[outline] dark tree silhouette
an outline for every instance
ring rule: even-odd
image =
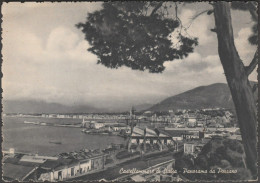
[[[240,141],[222,138],[212,138],[208,143],[204,145],[201,151],[195,159],[192,155],[185,155],[185,154],[180,157],[176,158],[175,167],[181,175],[183,172],[183,168],[194,170],[207,170],[208,173],[204,174],[200,174],[196,173],[192,174],[187,174],[183,175],[193,181],[198,180],[205,180],[209,181],[216,180],[247,180],[251,179],[251,175],[250,171],[246,168],[244,158],[244,150]],[[233,170],[235,173],[217,173],[224,170],[224,171]],[[209,174],[210,170],[215,170],[215,173],[210,173]]]
[[[116,2],[112,3],[103,3],[103,9],[88,15],[87,23],[83,24],[81,23],[77,26],[84,29],[81,30],[85,33],[85,38],[90,43],[91,47],[89,51],[97,55],[99,59],[98,62],[110,68],[117,68],[123,65],[137,70],[148,70],[154,73],[162,72],[165,68],[162,64],[166,61],[183,58],[193,51],[193,46],[197,44],[197,40],[185,37],[179,34],[179,39],[181,44],[178,49],[174,48],[169,38],[170,34],[179,26],[179,21],[174,19],[164,18],[155,11],[157,7],[162,4],[142,2]],[[149,9],[145,10],[148,5],[155,8],[148,17],[147,14]]]
[[[184,29],[177,12],[180,3],[172,2],[108,2],[103,4],[102,9],[93,13],[89,13],[86,22],[77,24],[77,27],[82,29],[86,39],[90,44],[89,51],[98,56],[98,63],[110,68],[118,68],[121,66],[126,66],[136,70],[147,70],[153,73],[161,73],[165,68],[163,64],[166,61],[172,61],[176,59],[181,59],[189,55],[198,43],[197,39],[183,34]],[[251,72],[256,68],[258,61],[258,52],[256,52],[253,60],[248,66],[244,66],[243,62],[239,56],[234,43],[230,9],[238,9],[244,11],[249,11],[255,24],[252,28],[253,34],[248,39],[251,44],[258,44],[257,22],[258,18],[257,13],[257,2],[225,2],[219,1],[208,3],[213,6],[211,10],[206,10],[197,15],[205,13],[209,15],[214,15],[215,23],[215,28],[210,30],[217,34],[219,56],[223,67],[235,106],[244,146],[246,157],[247,166],[251,171],[253,175],[256,175],[256,163],[257,159],[256,142],[256,128],[257,120],[256,116],[257,112],[256,104],[248,77]],[[171,43],[171,33],[177,28],[181,30],[175,38],[178,40],[176,44]],[[169,18],[169,14],[173,15],[174,18]]]

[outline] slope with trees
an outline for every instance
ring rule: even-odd
[[[245,162],[244,151],[243,146],[240,142],[236,140],[219,138],[215,138],[210,141],[203,147],[201,152],[197,155],[199,156],[195,158],[191,155],[186,155],[184,154],[176,159],[175,168],[178,172],[187,178],[191,180],[205,180],[209,181],[216,180],[247,180],[251,179],[251,173],[247,168]],[[187,168],[189,170],[203,170],[208,172],[206,173],[191,173],[189,174],[184,172],[183,168]]]

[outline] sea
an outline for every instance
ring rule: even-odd
[[[82,128],[61,127],[47,126],[43,126],[32,124],[23,123],[25,121],[34,122],[38,122],[55,123],[62,124],[75,123],[73,124],[81,123],[82,119],[60,119],[35,117],[31,118],[19,117],[4,116],[3,121],[2,133],[3,137],[2,150],[9,150],[10,148],[14,148],[15,152],[30,153],[36,153],[39,155],[43,155],[54,156],[64,152],[70,152],[77,151],[83,149],[103,149],[107,147],[112,143],[120,143],[125,144],[125,139],[121,137],[117,136],[101,135],[94,135],[86,134],[81,132]],[[51,143],[53,142],[60,142],[58,143]]]

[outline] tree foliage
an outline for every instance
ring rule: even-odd
[[[207,170],[208,173],[197,174],[199,173],[183,174],[183,175],[191,180],[211,180],[209,181],[216,180],[247,180],[251,179],[251,174],[249,170],[245,167],[244,156],[244,152],[243,145],[238,141],[229,139],[217,138],[213,139],[206,144],[204,146],[198,156],[199,157],[193,158],[188,155],[184,155],[176,159],[176,169],[181,173],[183,172],[182,169],[185,168],[192,170]],[[219,173],[220,169],[225,171],[232,170],[237,171],[237,173]],[[210,170],[215,170],[215,173],[209,173]]]
[[[175,59],[181,59],[193,51],[194,46],[197,45],[197,38],[184,37],[180,32],[175,39],[179,40],[178,45],[173,46],[171,39],[171,33],[181,25],[178,19],[170,19],[157,12],[156,9],[160,3],[152,2],[110,2],[106,3],[103,3],[103,8],[100,10],[93,13],[89,13],[86,22],[77,24],[78,28],[82,28],[82,30],[85,35],[85,39],[89,42],[91,47],[87,50],[98,56],[98,63],[110,68],[117,68],[121,66],[126,66],[136,70],[147,70],[153,73],[161,73],[165,68],[163,64],[166,61],[171,61]]]

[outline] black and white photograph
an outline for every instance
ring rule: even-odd
[[[139,1],[87,1],[82,2],[5,2],[1,4],[2,21],[1,25],[2,63],[1,67],[2,109],[2,144],[2,182],[90,182],[94,181],[117,182],[225,182],[258,181],[258,88],[258,1]]]

